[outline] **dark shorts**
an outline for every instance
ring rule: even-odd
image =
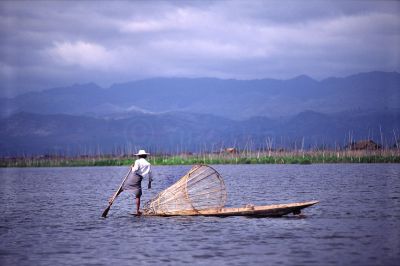
[[[142,189],[140,188],[133,191],[133,192],[136,198],[140,198],[142,194]]]
[[[136,174],[131,174],[124,183],[123,188],[123,190],[129,192],[133,193],[136,197],[136,198],[141,197],[142,193],[141,183],[143,178],[143,177]]]

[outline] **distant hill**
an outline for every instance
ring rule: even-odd
[[[267,139],[272,139],[274,148],[286,147],[311,148],[326,146],[345,146],[350,140],[373,139],[380,143],[382,138],[385,144],[393,145],[395,133],[399,139],[400,131],[400,110],[395,111],[375,112],[356,111],[325,114],[312,111],[301,112],[297,115],[273,119],[259,116],[239,121],[212,115],[176,112],[160,114],[153,114],[135,113],[117,118],[100,118],[61,114],[49,115],[26,113],[18,113],[6,118],[0,119],[0,156],[55,154],[69,155],[107,153],[132,153],[140,148],[145,148],[154,152],[164,152],[177,153],[185,151],[197,152],[202,151],[217,151],[221,148],[234,146],[240,149],[247,148],[254,150],[265,148]]]
[[[81,115],[97,117],[114,117],[129,116],[133,114],[146,114],[172,112],[183,112],[209,114],[234,119],[244,119],[256,116],[276,117],[293,115],[308,110],[326,113],[334,113],[350,110],[380,110],[400,108],[400,74],[396,72],[368,72],[341,78],[329,78],[318,82],[307,76],[301,76],[287,80],[264,79],[256,80],[226,80],[211,78],[156,78],[112,85],[109,89],[103,89],[92,83],[23,94],[11,99],[0,98],[0,112],[3,117],[21,112],[27,112],[41,114],[62,114]]]
[[[142,147],[156,152],[215,151],[223,147],[259,149],[265,147],[267,139],[272,140],[275,147],[298,147],[344,146],[351,140],[372,139],[379,143],[394,145],[394,136],[400,140],[400,74],[396,72],[368,72],[341,78],[329,78],[318,82],[304,75],[288,80],[265,79],[257,80],[226,80],[211,78],[157,78],[117,84],[105,89],[91,83],[27,93],[10,99],[0,98],[0,156],[10,156],[26,154],[55,154],[131,153]]]

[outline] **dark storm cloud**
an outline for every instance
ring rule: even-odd
[[[268,77],[287,78],[306,73],[318,79],[334,75],[340,76],[371,70],[399,71],[400,21],[399,17],[400,3],[395,1],[260,1],[136,1],[97,1],[77,2],[45,1],[7,1],[0,2],[0,77],[2,81],[1,95],[14,95],[25,91],[93,81],[105,86],[111,83],[156,76],[180,76],[191,77],[208,76],[243,79]]]

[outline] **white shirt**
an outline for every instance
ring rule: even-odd
[[[142,158],[138,158],[140,159],[137,159],[132,167],[132,173],[137,174],[138,174],[144,178],[149,178],[152,182],[153,178],[151,169],[151,165],[146,159]]]

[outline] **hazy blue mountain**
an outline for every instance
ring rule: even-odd
[[[130,115],[134,113],[159,113],[175,111],[209,114],[235,119],[249,118],[255,116],[262,116],[275,117],[293,115],[308,110],[326,113],[333,113],[349,110],[380,110],[396,108],[400,108],[400,74],[396,72],[368,72],[342,78],[329,78],[321,81],[317,81],[304,75],[288,80],[262,79],[258,80],[226,80],[211,78],[156,78],[112,85],[109,89],[103,89],[94,84],[83,84],[74,86],[24,94],[11,99],[0,99],[0,106],[3,117],[12,113],[27,112],[42,114],[72,114],[76,115],[118,117]]]
[[[265,147],[267,139],[272,139],[276,147],[317,147],[325,145],[345,146],[349,141],[360,139],[372,139],[393,145],[395,136],[400,137],[400,73],[370,72],[342,78],[331,78],[318,81],[306,76],[301,76],[287,80],[264,79],[260,80],[225,80],[210,78],[156,78],[114,85],[106,90],[92,83],[29,93],[10,99],[0,99],[1,118],[0,123],[0,156],[30,154],[82,154],[132,152],[140,148],[163,152],[200,151],[212,151],[231,146],[255,149]]]
[[[11,99],[0,99],[1,109],[3,114],[8,114],[18,112],[30,112],[42,114],[56,114],[60,113],[71,114],[79,114],[84,111],[87,112],[96,106],[99,106],[107,103],[107,96],[102,89],[92,82],[88,84],[78,84],[68,87],[57,88],[41,91],[43,92],[30,92]],[[109,111],[122,111],[118,109]]]
[[[394,145],[394,133],[399,139],[400,131],[400,110],[395,111],[377,112],[354,111],[331,114],[324,114],[312,111],[306,111],[294,116],[273,119],[264,117],[254,117],[240,121],[211,115],[175,112],[162,114],[150,114],[136,113],[117,119],[88,117],[59,114],[55,115],[47,115],[27,113],[19,113],[6,118],[0,119],[0,156],[8,156],[37,154],[66,154],[127,153],[131,153],[140,148],[145,148],[155,152],[166,152],[177,153],[185,151],[216,151],[224,147],[232,147],[256,149],[265,148],[267,138],[272,139],[275,148],[285,147],[300,148],[303,142],[305,148],[313,148],[327,145],[331,147],[336,146],[345,146],[350,140],[374,139],[379,143],[382,138],[385,144]]]

